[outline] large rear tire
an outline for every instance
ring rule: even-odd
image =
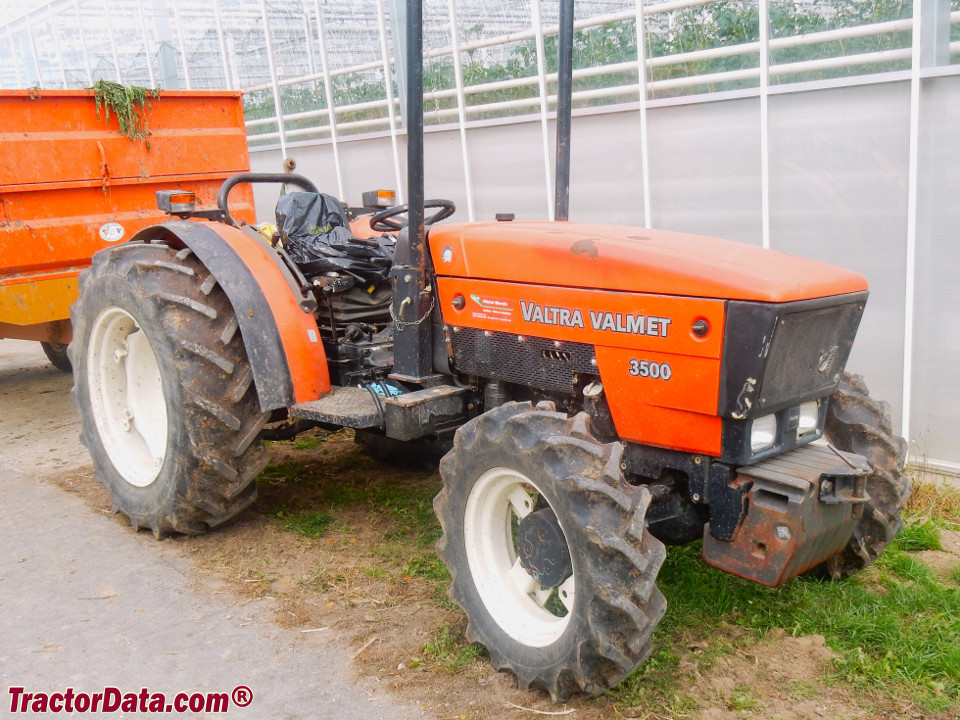
[[[80,295],[71,312],[74,334],[69,353],[75,372],[73,396],[82,420],[81,441],[88,447],[95,465],[95,477],[110,490],[114,511],[126,514],[135,529],[149,527],[157,538],[168,532],[199,534],[232,518],[253,502],[257,492],[253,481],[267,460],[259,434],[270,415],[260,410],[245,349],[230,302],[217,283],[189,249],[178,250],[162,244],[131,243],[95,254],[91,267],[80,276]]]
[[[644,519],[650,496],[646,489],[628,485],[620,472],[622,444],[602,444],[591,434],[589,416],[582,412],[572,418],[555,411],[552,403],[505,403],[459,428],[452,449],[440,462],[444,488],[433,503],[444,531],[437,550],[452,574],[450,596],[468,615],[467,638],[485,645],[495,668],[514,673],[520,687],[545,689],[557,703],[578,692],[597,696],[629,675],[651,653],[651,634],[667,605],[654,582],[665,555],[664,546],[646,531]]]
[[[867,459],[872,471],[866,482],[866,491],[870,498],[847,546],[815,569],[817,573],[838,579],[852,575],[874,562],[894,539],[902,526],[902,512],[911,491],[911,480],[903,474],[907,445],[904,439],[893,433],[889,404],[871,399],[862,376],[845,374],[838,389],[831,398],[825,428],[826,438],[840,450],[859,454]]]

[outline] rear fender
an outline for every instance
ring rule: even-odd
[[[298,281],[276,252],[254,231],[215,222],[176,220],[146,228],[135,235],[130,241],[162,241],[189,248],[210,272],[226,294],[235,312],[252,369],[261,408],[265,412],[317,399],[331,388],[324,349],[311,309],[312,301],[301,294]]]

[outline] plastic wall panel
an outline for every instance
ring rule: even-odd
[[[762,244],[760,125],[759,102],[757,98],[654,108],[648,111],[652,221],[654,227],[720,237],[758,245]]]
[[[960,77],[925,80],[922,84],[918,197],[918,227],[916,267],[916,289],[912,385],[911,449],[917,460],[944,461],[960,468],[960,308],[960,202],[960,136],[957,131],[957,119],[960,115]]]
[[[855,270],[866,277],[872,290],[847,369],[865,376],[873,396],[891,402],[896,427],[900,426],[902,391],[910,104],[908,83],[902,82],[770,96],[769,106],[771,248],[808,257]]]
[[[582,222],[599,222],[642,226],[644,222],[641,137],[639,112],[629,111],[577,117],[573,119],[571,135],[571,164],[570,219]],[[555,148],[555,136],[551,135],[551,151]]]
[[[546,195],[542,128],[539,122],[524,122],[515,124],[471,128],[467,134],[469,155],[475,195],[475,215],[477,220],[491,220],[498,213],[515,213],[517,220],[541,220],[547,217],[548,207]]]

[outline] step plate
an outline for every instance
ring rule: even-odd
[[[290,417],[358,429],[383,427],[383,413],[377,402],[367,390],[355,387],[341,387],[335,386],[330,393],[317,400],[292,406],[289,411]]]

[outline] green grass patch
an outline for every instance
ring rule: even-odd
[[[453,628],[449,625],[443,625],[435,630],[431,639],[422,650],[422,655],[432,660],[431,664],[435,664],[454,674],[461,672],[474,659],[484,656],[485,652],[482,646],[476,643],[468,643],[464,637],[462,632]],[[413,662],[419,662],[420,658],[414,658]]]
[[[277,526],[283,530],[297,533],[312,538],[318,538],[323,536],[333,521],[332,514],[323,510],[308,510],[292,513],[288,513],[281,509],[277,509],[272,514]]]
[[[302,464],[296,463],[283,463],[275,464],[269,463],[261,472],[255,481],[257,485],[264,485],[275,484],[285,482],[296,482],[307,472]]]
[[[910,552],[928,550],[942,550],[940,539],[940,533],[942,522],[929,518],[923,518],[905,522],[893,544],[893,549]]]
[[[431,554],[426,556],[416,556],[409,559],[402,565],[401,572],[405,578],[418,577],[422,577],[434,580],[447,582],[451,581],[449,571],[436,555]]]
[[[384,539],[388,541],[409,541],[419,547],[432,546],[440,536],[441,530],[433,510],[432,501],[438,489],[396,485],[386,482],[369,486],[341,485],[331,487],[324,495],[325,502],[331,507],[358,505],[367,507],[379,514],[386,514],[393,522],[394,527],[385,532]]]
[[[940,583],[926,565],[897,546],[891,547],[866,574],[837,582],[801,577],[780,588],[769,589],[705,566],[700,559],[700,542],[679,548],[671,548],[657,581],[670,607],[656,635],[662,651],[610,695],[614,701],[632,704],[652,696],[661,702],[677,695],[684,678],[671,678],[675,656],[685,651],[681,642],[691,636],[713,640],[724,633],[722,622],[735,623],[760,640],[770,630],[778,627],[795,636],[822,634],[839,657],[834,666],[835,675],[857,686],[907,698],[931,711],[943,711],[960,707],[960,590]],[[926,547],[932,541],[927,529],[908,532],[905,544]]]
[[[309,450],[314,449],[326,442],[328,435],[324,434],[325,435],[302,435],[293,440],[292,447],[297,450]]]

